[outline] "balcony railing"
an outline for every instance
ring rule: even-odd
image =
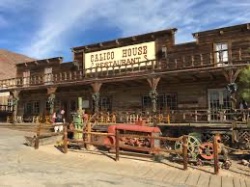
[[[250,109],[239,109],[233,111],[229,109],[221,110],[197,109],[187,110],[183,110],[171,110],[164,112],[151,113],[149,112],[122,111],[118,111],[112,112],[101,111],[96,115],[95,120],[95,124],[104,125],[108,125],[118,123],[134,124],[142,121],[146,125],[151,125],[156,124],[160,125],[181,124],[187,124],[185,125],[194,124],[225,124],[230,125],[234,123],[245,126],[250,126]],[[29,122],[38,123],[39,119],[43,119],[43,117],[38,115],[32,115],[28,116],[27,115],[23,116],[18,116],[18,118],[24,120],[19,120],[19,122]],[[10,108],[5,108],[6,110],[12,112]],[[50,117],[49,116],[47,120],[48,122]],[[89,115],[89,120],[91,117]]]
[[[232,122],[236,122],[239,124],[250,124],[250,109],[243,109],[245,110],[239,109],[233,111],[229,109],[220,110],[198,109],[196,110],[171,110],[164,112],[153,113],[147,112],[146,113],[130,111],[117,111],[112,113],[106,112],[100,112],[98,116],[97,121],[99,123],[135,123],[142,120],[149,124],[155,123],[158,124],[186,123],[226,123],[231,124]]]
[[[14,110],[14,106],[12,105],[0,105],[0,113],[12,113]]]
[[[96,78],[125,77],[138,76],[141,74],[156,72],[165,72],[177,70],[185,70],[187,71],[192,69],[220,67],[231,65],[244,64],[250,64],[250,54],[249,47],[244,48],[234,49],[227,52],[232,55],[228,62],[217,61],[215,58],[215,53],[208,53],[188,55],[176,57],[174,57],[178,55],[170,54],[165,58],[157,61],[155,60],[140,62],[138,63],[112,67],[97,67],[89,68],[79,71],[69,71],[57,73],[36,75],[28,77],[19,77],[0,81],[0,89],[8,89],[20,87],[25,87],[56,84],[78,81],[89,80]]]

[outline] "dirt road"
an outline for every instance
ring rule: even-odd
[[[250,182],[247,175],[249,170],[241,174],[231,171],[220,171],[220,175],[216,176],[212,174],[213,168],[211,167],[205,168],[205,167],[193,169],[189,167],[188,171],[182,171],[182,165],[174,164],[168,162],[162,163],[156,163],[149,159],[132,159],[129,157],[122,156],[119,162],[115,162],[112,158],[112,155],[103,155],[99,152],[92,153],[84,152],[70,152],[64,154],[55,148],[54,145],[42,146],[37,150],[33,148],[23,145],[24,141],[24,136],[28,133],[4,128],[0,128],[0,160],[0,187],[82,187],[86,186],[91,187],[110,187],[114,186],[121,187],[149,187],[153,186],[160,187],[182,187],[195,186],[210,187],[221,186],[234,187],[239,186],[246,187],[250,187]]]

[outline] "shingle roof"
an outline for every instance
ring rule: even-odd
[[[28,57],[24,55],[12,52],[7,50],[1,49],[0,50],[0,80],[6,79],[13,78],[16,76],[16,64],[17,64],[21,63],[35,60],[35,59]]]

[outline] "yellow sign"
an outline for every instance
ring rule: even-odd
[[[154,60],[155,58],[155,43],[154,41],[152,42],[141,43],[139,44],[126,46],[124,47],[116,48],[94,52],[88,53],[85,54],[85,69],[95,67],[100,68],[121,67],[125,67],[126,65],[130,65],[137,64],[140,62],[144,62],[150,60]]]

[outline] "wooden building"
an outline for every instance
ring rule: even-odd
[[[226,113],[239,105],[233,100],[238,98],[237,91],[235,86],[238,82],[238,76],[241,70],[250,64],[250,23],[239,25],[194,33],[194,41],[181,44],[175,44],[175,28],[104,42],[72,48],[74,56],[73,62],[63,63],[63,58],[59,57],[22,63],[17,65],[17,76],[13,79],[0,80],[0,84],[4,90],[10,91],[17,102],[13,116],[14,121],[37,121],[48,114],[52,106],[54,111],[62,107],[66,112],[67,121],[73,120],[70,113],[77,110],[78,97],[83,97],[83,108],[89,113],[100,112],[102,121],[110,122],[112,117],[116,115],[116,122],[135,121],[141,116],[150,122],[153,120],[152,115],[157,116],[158,122],[166,123],[185,122],[227,122],[232,118]]]

